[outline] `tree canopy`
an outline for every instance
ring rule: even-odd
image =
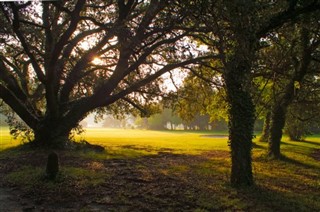
[[[147,2],[135,0],[129,1],[90,1],[81,0],[77,1],[11,2],[1,2],[1,19],[5,25],[1,34],[0,81],[0,96],[3,101],[12,108],[25,123],[34,131],[35,141],[49,143],[59,137],[67,137],[71,130],[90,112],[96,110],[108,110],[117,113],[137,109],[144,113],[146,108],[150,107],[162,92],[160,75],[178,68],[183,68],[201,61],[210,58],[194,44],[188,38],[197,26],[195,21],[190,22],[191,15],[189,7],[178,2],[152,0]]]

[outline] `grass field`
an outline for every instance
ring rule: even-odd
[[[309,137],[303,142],[292,142],[284,138],[281,149],[284,156],[284,160],[270,160],[265,155],[268,144],[259,142],[255,138],[253,151],[253,169],[256,185],[252,188],[235,189],[230,187],[228,181],[230,174],[230,159],[227,138],[218,138],[206,137],[202,135],[220,135],[224,132],[148,131],[140,130],[88,129],[78,140],[85,139],[91,143],[105,146],[106,152],[98,153],[85,151],[59,152],[61,163],[61,173],[54,183],[42,180],[46,154],[47,150],[20,150],[14,147],[22,143],[10,137],[6,128],[0,128],[0,157],[1,163],[11,162],[15,168],[7,170],[2,167],[0,171],[5,184],[18,186],[24,194],[33,194],[32,200],[43,207],[51,209],[62,209],[51,202],[60,202],[60,206],[76,208],[85,211],[97,210],[126,211],[152,210],[169,211],[235,211],[320,211],[320,136]],[[45,204],[42,198],[53,199]]]
[[[218,138],[214,139],[207,137],[203,137],[203,135],[225,134],[225,132],[216,133],[208,132],[198,132],[176,131],[158,131],[136,130],[132,130],[96,128],[86,129],[86,132],[80,136],[77,136],[77,140],[85,139],[91,143],[102,145],[108,150],[113,151],[117,150],[121,151],[124,149],[129,149],[142,150],[149,150],[144,153],[149,154],[168,149],[177,153],[196,154],[203,151],[208,151],[213,149],[218,150],[227,150],[228,148],[226,138]],[[4,149],[22,144],[22,142],[18,140],[14,140],[9,134],[8,128],[1,128],[0,149]]]

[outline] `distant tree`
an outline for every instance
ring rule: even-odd
[[[278,82],[285,86],[284,87],[281,93],[277,96],[277,100],[274,104],[272,108],[271,115],[270,134],[269,141],[269,150],[268,154],[274,158],[278,158],[281,156],[280,149],[280,144],[282,136],[282,132],[285,126],[287,112],[290,105],[294,102],[295,98],[298,94],[304,81],[308,74],[313,75],[312,66],[313,65],[312,56],[315,50],[319,47],[320,41],[315,37],[310,35],[313,27],[313,21],[309,22],[312,19],[306,18],[310,20],[308,21],[303,21],[300,26],[297,30],[298,32],[297,42],[296,46],[290,44],[289,48],[293,49],[291,55],[291,61],[289,69],[292,70],[291,74],[287,81],[288,82]],[[287,72],[288,70],[283,70]]]
[[[104,127],[111,128],[119,128],[123,127],[123,123],[122,125],[121,120],[117,119],[116,119],[111,115],[112,116],[108,115],[106,117],[105,115],[102,126]]]
[[[306,77],[295,97],[295,98],[288,108],[286,116],[286,123],[284,128],[284,132],[289,136],[290,140],[299,141],[303,140],[306,136],[318,132],[313,128],[320,125],[320,89],[319,91],[320,85],[320,81],[312,76],[312,78]],[[318,70],[318,68],[317,68],[313,70]]]
[[[167,122],[163,116],[163,114],[161,113],[157,113],[159,114],[155,114],[148,118],[148,129],[157,130],[162,130],[167,129],[166,126]]]
[[[220,131],[227,131],[228,129],[228,125],[227,121],[223,120],[218,120],[220,121],[213,121],[211,125],[213,130]]]
[[[226,109],[225,96],[223,96],[223,90],[221,87],[221,80],[219,80],[219,75],[215,74],[210,70],[197,70],[193,70],[188,74],[184,80],[182,86],[178,90],[177,100],[174,103],[174,112],[182,119],[184,124],[193,129],[197,128],[203,130],[208,129],[208,125],[213,121],[219,120],[226,117]],[[199,71],[201,74],[200,76]]]
[[[261,92],[259,95],[259,111],[265,115],[265,123],[261,137],[261,141],[269,141],[269,147],[268,153],[271,157],[280,158],[280,142],[286,124],[286,132],[292,135],[307,132],[307,121],[303,127],[302,122],[295,118],[295,116],[303,116],[302,113],[309,114],[315,111],[312,105],[316,105],[318,101],[314,91],[316,90],[317,84],[314,79],[317,77],[317,62],[312,59],[317,51],[319,45],[317,27],[314,27],[319,17],[315,14],[305,16],[298,22],[286,26],[274,33],[269,35],[264,40],[268,47],[260,51],[258,65],[260,67],[256,74],[259,76],[254,83],[259,84]],[[305,112],[298,109],[299,105],[304,105]]]
[[[166,125],[168,124],[170,125],[170,129],[173,130],[179,125],[183,123],[182,122],[181,118],[177,116],[171,108],[164,108],[162,112],[162,114],[164,121]]]
[[[209,129],[210,121],[210,116],[208,114],[204,114],[204,115],[199,114],[195,116],[193,121],[190,123],[190,127],[191,126],[193,130],[207,130]]]
[[[147,129],[148,127],[147,118],[145,117],[141,118],[143,117],[136,117],[134,121],[134,123],[137,127],[139,129]]]
[[[168,129],[168,124],[171,126],[169,127],[172,131],[175,127],[175,125],[177,125],[181,123],[181,121],[177,116],[173,114],[172,110],[168,108],[164,108],[162,107],[164,106],[159,106],[159,108],[162,108],[156,113],[147,118],[137,118],[136,123],[137,124],[141,126],[143,128],[155,130],[161,130]]]

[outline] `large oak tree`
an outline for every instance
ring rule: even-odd
[[[0,6],[1,10],[0,16],[5,26],[1,32],[0,77],[0,98],[34,131],[34,143],[41,145],[55,145],[66,142],[70,133],[87,114],[95,110],[103,109],[116,111],[136,109],[143,111],[152,103],[157,94],[161,93],[161,75],[177,68],[183,68],[209,58],[197,49],[188,38],[197,25],[196,21],[190,21],[190,10],[178,2],[166,0],[153,0],[149,1],[131,0],[127,1],[123,0],[113,1],[74,0],[68,1],[20,2],[2,2]]]

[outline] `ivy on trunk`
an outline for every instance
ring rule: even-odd
[[[267,112],[267,114],[266,114],[263,126],[263,128],[261,136],[259,140],[261,142],[268,142],[269,137],[271,116],[271,112]]]
[[[231,173],[231,184],[234,186],[249,186],[253,184],[251,151],[254,126],[255,108],[252,101],[251,95],[248,88],[250,65],[251,61],[241,60],[242,57],[236,53],[230,61],[226,71],[227,71],[224,78],[226,85],[227,96],[229,107],[228,113],[229,115],[229,145],[231,149],[231,158],[232,162]]]

